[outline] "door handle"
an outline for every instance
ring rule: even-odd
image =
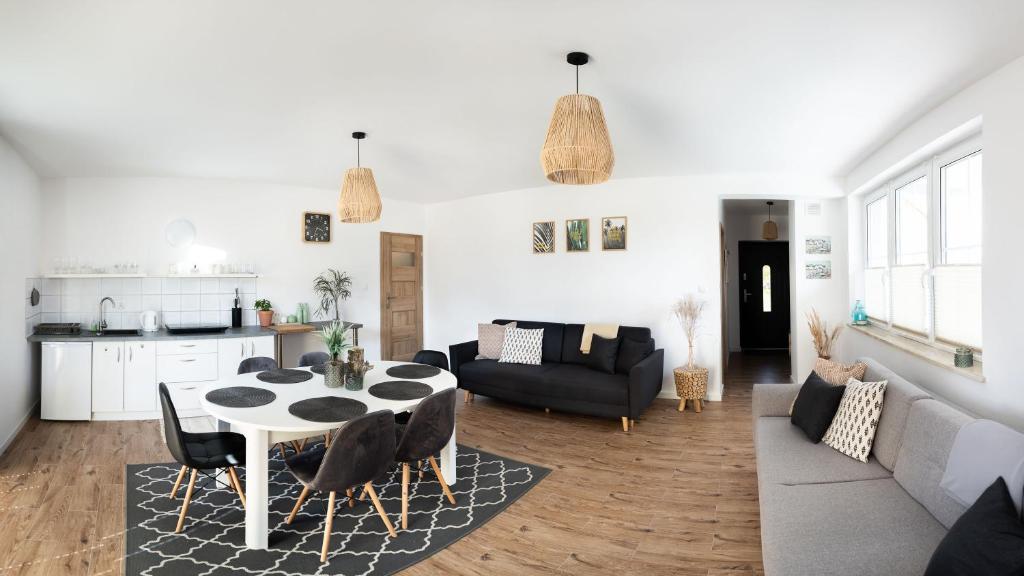
[[[119,363],[120,363],[121,359],[121,349],[120,347],[116,349],[116,362]]]
[[[389,292],[386,297],[386,309],[390,309],[390,305],[391,301],[393,298]]]
[[[240,357],[244,358],[245,356],[244,341],[240,341]]]
[[[129,346],[128,348],[129,352],[129,360],[127,361],[132,362],[133,360],[133,346]]]
[[[748,298],[748,297],[752,295],[752,293],[745,289],[743,291],[743,302],[747,304]]]
[[[252,341],[251,344],[251,356],[254,357],[255,355],[255,341]]]
[[[180,362],[185,363],[195,362],[197,360],[193,359],[181,359]]]
[[[195,347],[195,344],[180,344],[179,347],[190,348]]]

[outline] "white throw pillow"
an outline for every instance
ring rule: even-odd
[[[512,363],[517,364],[540,365],[542,360],[543,329],[533,329],[507,328],[499,362],[500,363]]]
[[[866,463],[872,447],[882,408],[887,381],[873,382],[862,382],[851,377],[847,382],[846,389],[837,412],[823,438],[824,443],[840,452],[860,461]]]

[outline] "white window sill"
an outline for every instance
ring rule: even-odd
[[[968,368],[961,368],[953,365],[953,352],[902,336],[887,329],[872,325],[858,325],[848,324],[847,327],[886,343],[905,352],[920,358],[932,364],[978,382],[984,382],[982,362],[976,358],[972,367]]]

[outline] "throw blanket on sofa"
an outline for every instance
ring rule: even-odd
[[[589,354],[592,338],[595,334],[603,338],[611,339],[617,337],[619,326],[618,324],[606,324],[588,323],[584,325],[583,337],[581,341],[580,350],[583,354]]]
[[[1000,476],[1005,480],[1018,511],[1021,509],[1024,486],[1024,434],[996,422],[988,420],[976,420],[965,425],[959,430],[952,446],[940,486],[954,499],[968,507]]]

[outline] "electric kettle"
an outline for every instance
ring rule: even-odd
[[[158,329],[157,312],[150,310],[141,313],[139,319],[143,332],[156,332]]]

